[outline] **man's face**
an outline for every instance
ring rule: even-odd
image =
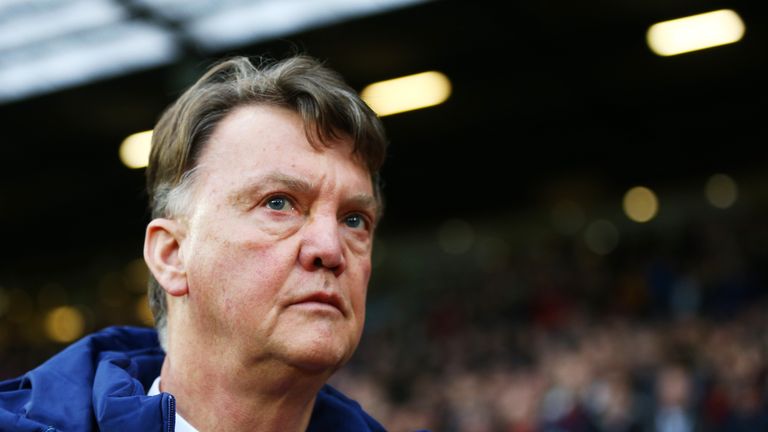
[[[297,114],[277,107],[247,106],[236,109],[220,122],[202,153],[192,207],[186,222],[187,230],[179,252],[185,264],[189,292],[187,300],[201,343],[213,343],[223,356],[234,356],[240,361],[275,361],[310,370],[332,370],[343,364],[352,354],[358,343],[363,329],[366,291],[371,268],[372,233],[377,209],[369,174],[363,165],[350,157],[351,140],[347,138],[333,142],[330,148],[315,149],[308,142],[301,119]]]

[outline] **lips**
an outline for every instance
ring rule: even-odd
[[[339,295],[331,292],[315,292],[303,297],[302,297],[297,301],[291,303],[291,306],[296,305],[301,305],[312,306],[313,304],[330,306],[336,309],[344,315],[346,315],[343,306],[343,302]]]

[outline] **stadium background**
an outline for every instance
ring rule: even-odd
[[[768,255],[765,101],[768,46],[766,5],[756,1],[515,2],[401,1],[381,11],[329,18],[329,1],[322,19],[269,34],[247,33],[231,40],[200,37],[190,30],[192,21],[225,9],[270,2],[194,2],[171,14],[175,1],[45,1],[0,3],[0,162],[0,380],[23,373],[85,333],[113,324],[149,325],[144,294],[146,270],[140,258],[146,213],[142,170],[125,168],[117,150],[127,135],[152,128],[162,109],[214,59],[231,54],[282,56],[297,49],[327,61],[358,90],[375,81],[438,69],[451,79],[453,93],[443,105],[384,117],[392,147],[384,169],[386,213],[377,236],[366,333],[357,355],[333,380],[396,432],[424,427],[437,431],[768,431],[766,268]],[[134,62],[69,83],[12,93],[21,76],[49,80],[69,72],[43,60],[68,49],[83,53],[123,24],[152,25],[168,36],[169,48],[146,63]],[[672,57],[657,57],[646,45],[645,32],[654,22],[722,8],[737,10],[747,28],[739,43]],[[33,25],[45,30],[65,4],[121,9],[118,21],[25,39],[18,37],[18,19],[44,17]],[[638,185],[656,192],[658,213],[645,224],[629,220],[622,207],[625,193]],[[264,25],[256,14],[250,27]],[[712,200],[719,190],[726,204]]]

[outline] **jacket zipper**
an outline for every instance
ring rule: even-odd
[[[168,427],[167,431],[170,432],[174,432],[175,430],[175,398],[174,396],[169,394],[169,410]]]

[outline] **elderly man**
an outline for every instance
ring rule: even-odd
[[[326,384],[328,378],[352,356],[362,334],[374,228],[382,208],[377,176],[385,154],[386,141],[380,120],[336,73],[304,55],[255,65],[245,58],[234,58],[215,65],[164,113],[155,129],[147,178],[152,218],[146,230],[144,256],[152,275],[148,292],[158,331],[125,327],[110,328],[82,339],[25,376],[0,384],[0,430],[225,431],[363,431],[384,429],[354,402]]]

